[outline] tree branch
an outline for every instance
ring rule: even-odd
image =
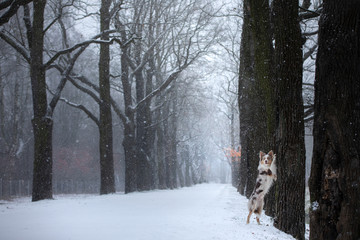
[[[304,12],[300,12],[299,15],[299,19],[300,21],[309,19],[318,17],[318,15],[319,17],[322,11],[322,7],[320,7],[314,11],[306,9],[302,7],[298,7]]]
[[[108,41],[93,39],[91,39],[77,44],[72,47],[59,51],[51,58],[46,62],[44,66],[46,68],[52,64],[57,58],[64,54],[66,54],[71,52],[81,47],[86,46],[86,47],[91,44],[94,43],[105,43],[112,44],[113,42],[113,40]]]
[[[98,118],[96,118],[96,116],[92,114],[90,110],[89,110],[84,106],[82,104],[78,104],[71,102],[68,100],[64,98],[59,98],[59,100],[63,102],[72,107],[82,110],[89,118],[95,122],[95,124],[99,126],[100,123],[99,122]],[[53,95],[55,95],[55,93],[53,93],[47,86],[47,90]]]
[[[0,38],[4,40],[6,42],[19,53],[21,54],[28,63],[30,63],[30,55],[29,51],[11,36],[3,29],[1,30],[0,31]]]
[[[8,8],[0,17],[0,26],[8,22],[11,17],[16,14],[19,7],[27,4],[33,1],[31,0],[5,0],[0,2],[0,10],[2,10],[6,8]]]
[[[314,52],[317,48],[317,44],[314,45],[314,46],[309,49],[305,54],[304,52],[303,58],[303,62],[309,58]]]
[[[310,36],[318,34],[319,31],[317,30],[313,32],[308,32],[302,33],[302,36]]]
[[[153,91],[140,101],[133,107],[131,108],[133,111],[137,109],[138,107],[144,103],[148,102],[154,97],[169,86],[171,82],[173,82],[179,75],[187,66],[188,65],[186,65],[171,74],[170,75],[165,82],[162,83],[158,88]]]
[[[68,77],[72,71],[76,61],[81,54],[83,53],[87,46],[83,46],[70,60],[67,67],[61,74],[62,78],[57,88],[53,98],[50,103],[49,105],[52,112],[54,110],[57,103],[60,97],[62,91],[65,86]]]
[[[110,101],[113,108],[115,112],[124,124],[126,123],[128,119],[127,118],[122,112],[119,107],[116,103],[116,102],[110,95]],[[83,83],[94,89],[98,94],[100,90],[99,87],[92,83],[84,76],[76,76],[75,78],[82,82]],[[95,94],[91,92],[88,88],[86,92],[82,90],[84,92],[88,94]],[[98,102],[97,100],[98,104],[100,104],[99,100]],[[72,83],[74,84],[73,81]],[[87,92],[88,91],[90,92]]]
[[[23,6],[24,14],[23,20],[25,25],[26,31],[26,33],[28,44],[29,49],[31,49],[32,45],[32,26],[30,16],[30,12],[28,4]]]

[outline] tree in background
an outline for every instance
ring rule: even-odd
[[[319,47],[316,62],[314,130],[314,145],[310,180],[309,184],[311,198],[310,239],[360,239],[360,227],[359,204],[360,188],[359,184],[360,168],[359,164],[360,140],[359,132],[360,120],[360,30],[359,26],[360,18],[360,1],[352,0],[341,2],[330,0],[324,2],[319,25]]]
[[[148,1],[139,0],[129,3],[128,7],[132,11],[127,11],[117,16],[116,25],[121,33],[122,40],[134,35],[138,38],[133,45],[121,51],[121,63],[122,67],[121,82],[125,106],[126,121],[124,122],[125,134],[123,145],[125,153],[126,177],[125,192],[130,192],[138,190],[148,190],[160,185],[163,188],[174,188],[178,186],[177,137],[177,117],[176,110],[178,106],[177,86],[174,82],[180,78],[182,73],[194,64],[202,54],[205,54],[213,43],[217,32],[215,28],[210,38],[204,32],[209,28],[212,17],[208,13],[213,11],[207,1],[177,1],[169,2],[156,0]]]
[[[100,169],[101,173],[100,175],[101,181],[100,194],[115,193],[114,169],[113,148],[113,140],[111,103],[110,86],[110,48],[108,43],[100,43],[99,70],[99,97],[101,104],[99,104],[99,136],[100,158]],[[109,34],[105,33],[110,27],[110,22],[111,18],[110,7],[112,0],[101,0],[100,17],[100,33],[104,33],[101,38],[101,40],[109,41]]]
[[[46,3],[46,1],[36,1],[33,6],[33,20],[30,35],[28,37],[30,52],[30,69],[33,103],[33,112],[34,116],[32,120],[34,135],[34,163],[33,180],[32,201],[42,200],[43,199],[52,198],[52,130],[53,126],[52,113],[47,110],[53,111],[48,105],[46,89],[46,78],[45,74],[46,70],[43,60],[44,42],[44,14]]]
[[[65,8],[73,6],[74,2],[66,3],[58,2],[59,13],[49,22],[44,23],[44,17],[46,5],[46,1],[36,1],[33,5],[33,14],[31,22],[30,6],[24,5],[24,12],[23,24],[17,24],[26,30],[26,40],[24,40],[23,35],[20,34],[20,40],[16,39],[9,31],[4,30],[0,31],[0,37],[20,54],[30,66],[30,74],[33,104],[33,119],[32,119],[34,138],[34,152],[33,189],[32,193],[34,201],[50,198],[52,198],[52,142],[53,114],[56,106],[60,98],[61,93],[64,88],[68,78],[73,69],[77,59],[92,42],[96,41],[101,35],[95,37],[94,39],[77,44],[69,48],[67,41],[65,44],[66,49],[52,51],[48,51],[45,46],[44,38],[57,21],[61,24],[61,19]],[[55,68],[60,72],[60,81],[56,84],[56,88],[53,92],[53,97],[48,99],[46,77],[46,71]],[[44,52],[49,52],[48,57],[44,59]],[[66,56],[66,61],[61,57]]]

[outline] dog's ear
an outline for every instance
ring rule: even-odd
[[[267,154],[272,158],[273,158],[274,154],[272,150]]]
[[[262,159],[265,155],[265,153],[261,151],[260,150],[259,157],[261,162]]]

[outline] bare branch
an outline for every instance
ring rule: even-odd
[[[105,43],[112,44],[113,42],[113,40],[108,41],[93,39],[91,39],[77,44],[72,47],[59,51],[51,58],[46,62],[44,66],[46,68],[52,64],[57,58],[64,54],[70,53],[75,50],[81,47],[86,46],[86,47],[91,44],[94,43]]]
[[[65,103],[70,106],[81,110],[92,120],[99,126],[100,123],[99,122],[98,118],[96,118],[96,116],[92,114],[90,110],[89,110],[84,106],[82,104],[78,104],[71,102],[68,100],[64,98],[59,98],[59,100]],[[53,95],[55,95],[55,93],[53,93],[47,86],[47,90]]]
[[[314,46],[309,49],[306,53],[304,53],[303,57],[303,61],[307,60],[314,52],[317,48],[317,44],[314,45]]]
[[[130,67],[131,67],[133,71],[130,76],[130,80],[137,72],[142,71],[148,60],[149,55],[150,53],[160,41],[163,37],[165,33],[163,33],[154,41],[144,54],[142,58],[141,63],[137,66],[135,65],[126,53],[124,53],[128,62]]]
[[[302,83],[303,86],[307,86],[314,87],[314,84],[310,83]]]
[[[76,61],[81,54],[83,53],[87,46],[83,46],[70,60],[67,67],[61,74],[62,78],[57,88],[53,98],[51,101],[49,106],[50,106],[51,111],[53,111],[60,97],[62,91],[65,86],[68,77],[72,71]]]
[[[4,40],[6,42],[19,53],[21,54],[28,63],[30,63],[30,54],[28,49],[27,49],[22,45],[15,39],[11,36],[3,29],[1,30],[0,31],[0,38]]]
[[[313,18],[319,17],[322,11],[322,6],[319,7],[319,8],[314,11],[306,9],[307,8],[299,7],[303,11],[299,13],[299,19],[300,21]]]
[[[43,31],[45,33],[46,33],[48,29],[60,19],[61,15],[58,16],[54,19],[53,20]]]
[[[313,32],[307,32],[301,34],[304,36],[310,36],[318,34],[319,31],[317,30]]]
[[[16,14],[19,7],[27,4],[33,1],[31,0],[5,0],[0,2],[0,10],[2,10],[6,8],[8,8],[0,17],[0,26],[8,22],[11,17]]]
[[[178,78],[179,74],[189,65],[185,65],[180,68],[180,69],[176,71],[171,74],[170,75],[165,82],[161,84],[158,88],[153,91],[140,101],[132,108],[132,110],[136,110],[140,105],[149,101],[158,94],[169,86],[171,82],[172,82]]]
[[[23,20],[25,25],[27,38],[28,44],[29,49],[31,49],[32,45],[32,26],[30,16],[30,12],[28,4],[23,6],[24,13]]]
[[[87,48],[86,47],[93,43],[98,43],[113,44],[113,42],[115,42],[119,44],[122,48],[125,47],[134,41],[136,38],[134,37],[128,40],[127,42],[123,43],[118,39],[117,38],[113,38],[110,40],[96,40],[99,38],[104,34],[109,34],[117,32],[117,30],[112,29],[114,30],[109,30],[99,34],[90,39],[83,42],[77,44],[72,47],[58,51],[54,56],[49,59],[47,63],[45,63],[45,68],[47,68],[58,58],[62,55],[70,53],[77,49],[83,47]]]

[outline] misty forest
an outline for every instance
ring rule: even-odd
[[[0,238],[21,240],[25,235],[38,239],[199,239],[268,239],[360,240],[360,1],[356,0],[146,0],[0,0]],[[257,180],[260,150],[266,153],[271,150],[276,154],[277,179],[266,196],[261,226],[252,221],[246,226],[247,200],[258,186]],[[81,228],[85,226],[99,230],[83,235]],[[90,210],[82,205],[96,209],[96,214],[88,215]],[[108,230],[116,222],[123,227],[112,227],[114,232]],[[62,219],[74,217],[72,224]],[[24,230],[15,230],[15,223]]]

